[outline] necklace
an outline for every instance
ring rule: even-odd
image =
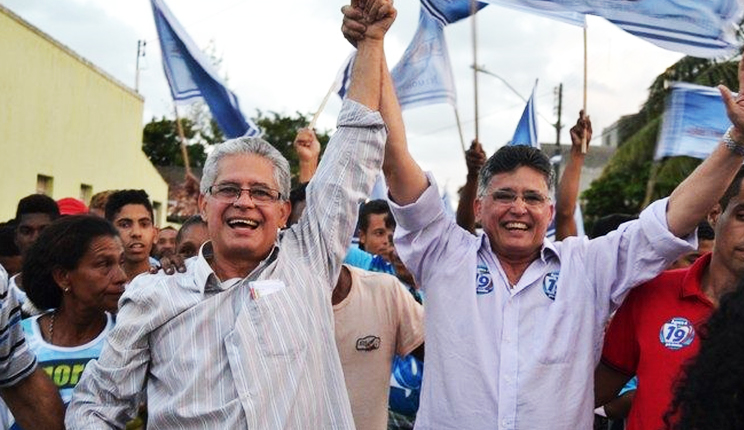
[[[49,328],[49,343],[53,345],[53,339],[54,325],[56,313],[56,310],[54,310],[51,315],[50,317]]]

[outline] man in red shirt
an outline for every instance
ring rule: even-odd
[[[744,166],[737,174],[719,203],[708,216],[715,230],[716,239],[712,253],[704,255],[688,268],[668,271],[632,291],[614,316],[606,333],[601,361],[595,372],[595,393],[597,407],[613,399],[631,377],[638,375],[638,388],[632,403],[626,429],[663,429],[663,415],[669,408],[673,394],[673,386],[683,365],[699,351],[699,329],[717,306],[720,296],[734,289],[744,274],[744,190],[742,186]]]

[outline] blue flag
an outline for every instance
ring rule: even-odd
[[[472,0],[421,0],[421,6],[424,9],[443,26],[456,22],[471,15],[473,10],[472,4]],[[487,4],[480,1],[476,3],[476,12],[486,6]]]
[[[666,101],[666,105],[654,159],[659,160],[665,157],[683,155],[703,159],[707,158],[716,146],[727,129],[731,124],[727,116],[725,106],[719,91],[715,88],[683,83],[673,83],[671,92]]]
[[[536,148],[541,148],[537,137],[536,119],[536,115],[534,107],[534,97],[537,84],[536,82],[531,95],[528,100],[512,139],[509,145],[523,145],[532,146]]]
[[[422,7],[420,13],[418,28],[411,42],[400,60],[391,72],[397,95],[402,109],[424,105],[440,103],[448,103],[455,106],[456,102],[456,94],[447,47],[443,31],[444,25],[430,14],[426,8]]]
[[[552,0],[508,0],[509,3],[517,4],[529,9],[552,11],[568,11],[599,16],[604,18],[628,32],[663,48],[698,57],[710,58],[730,55],[737,51],[736,33],[743,10],[739,0]],[[490,3],[502,4],[507,0],[483,0]]]
[[[240,110],[237,96],[227,89],[204,55],[198,48],[162,0],[151,0],[154,18],[159,37],[165,74],[170,86],[172,96],[175,102],[191,102],[201,99],[205,101],[223,133],[230,138],[260,135],[260,130],[255,124],[246,120]]]

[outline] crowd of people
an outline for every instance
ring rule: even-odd
[[[434,177],[421,169],[408,150],[404,123],[384,54],[384,39],[397,14],[391,0],[365,0],[343,7],[342,34],[358,51],[336,130],[323,155],[313,130],[299,129],[294,144],[300,164],[298,185],[292,189],[289,162],[262,138],[244,137],[220,143],[207,157],[200,183],[197,214],[176,227],[158,228],[147,192],[128,189],[99,193],[89,203],[34,194],[19,200],[14,220],[0,227],[0,424],[3,428],[304,429],[619,429],[744,429],[744,299],[744,99],[720,87],[732,126],[712,154],[667,197],[651,204],[639,214],[615,214],[598,222],[590,237],[578,237],[573,219],[583,158],[582,143],[592,139],[591,121],[582,111],[571,131],[572,151],[557,190],[553,190],[553,169],[545,153],[528,146],[504,146],[488,157],[478,141],[465,152],[468,171],[456,215],[447,212]],[[367,200],[380,171],[388,187],[387,200]],[[555,222],[556,241],[545,238],[551,220]],[[744,60],[739,81],[744,86]]]

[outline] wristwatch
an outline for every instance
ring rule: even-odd
[[[725,133],[722,138],[722,140],[728,149],[735,154],[740,156],[744,156],[744,143],[735,141],[732,136],[732,131],[734,130],[734,126],[730,126]]]

